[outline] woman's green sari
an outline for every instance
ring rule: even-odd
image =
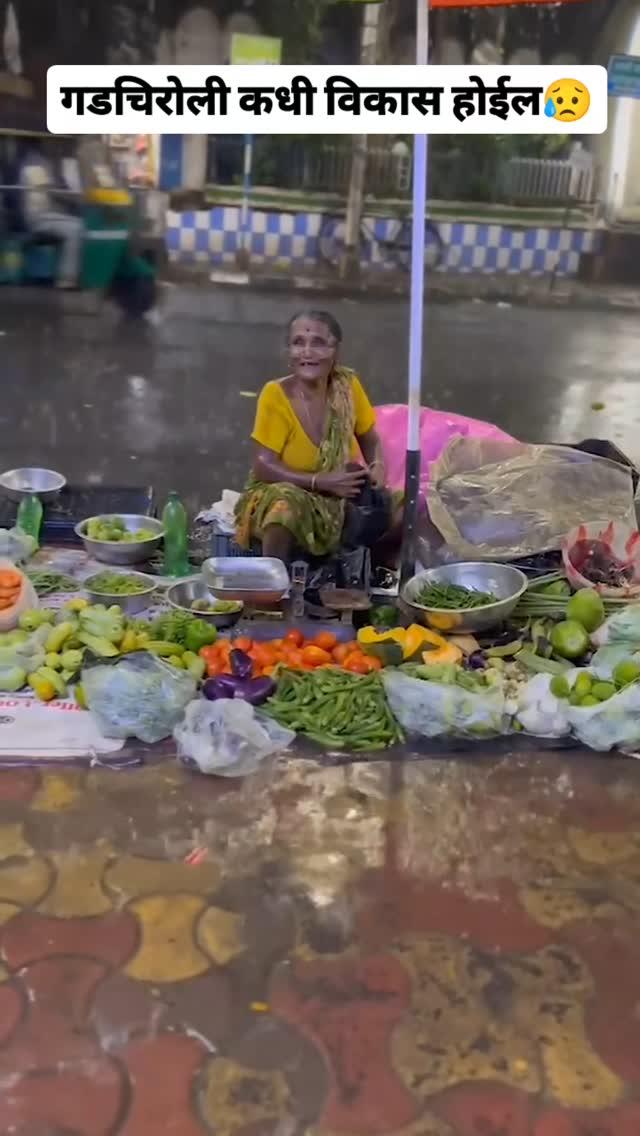
[[[287,483],[264,483],[250,477],[244,492],[236,508],[236,540],[241,547],[248,549],[254,541],[262,539],[265,528],[271,525],[280,525],[292,533],[296,545],[314,556],[323,556],[335,551],[339,544],[344,524],[346,501],[300,488]],[[320,445],[317,473],[332,472],[345,468],[350,459],[354,434],[355,418],[351,383],[353,372],[344,367],[336,367],[333,372],[328,387],[328,405],[324,436]]]

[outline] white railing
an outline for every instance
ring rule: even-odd
[[[583,153],[577,160],[536,159],[532,158],[510,158],[501,170],[501,182],[502,196],[511,201],[530,201],[592,203],[595,198],[595,170],[591,157]]]

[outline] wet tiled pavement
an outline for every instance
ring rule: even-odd
[[[637,1136],[640,1131],[640,769],[632,761],[549,754],[542,757],[320,767],[310,761],[281,762],[240,783],[190,776],[170,761],[133,772],[0,770],[0,1134],[11,1136],[378,1136]]]

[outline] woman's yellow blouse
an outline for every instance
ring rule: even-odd
[[[261,391],[258,401],[252,438],[257,444],[274,452],[285,465],[297,472],[315,472],[319,467],[319,449],[311,440],[297,416],[280,380],[268,382]],[[352,389],[355,419],[354,437],[352,447],[352,456],[355,461],[361,457],[357,437],[365,434],[376,425],[375,412],[358,377],[354,375],[352,381]]]

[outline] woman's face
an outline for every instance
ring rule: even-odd
[[[303,317],[294,321],[290,330],[288,344],[291,370],[294,376],[306,382],[315,383],[325,380],[329,377],[337,357],[338,344],[328,328],[323,322]]]

